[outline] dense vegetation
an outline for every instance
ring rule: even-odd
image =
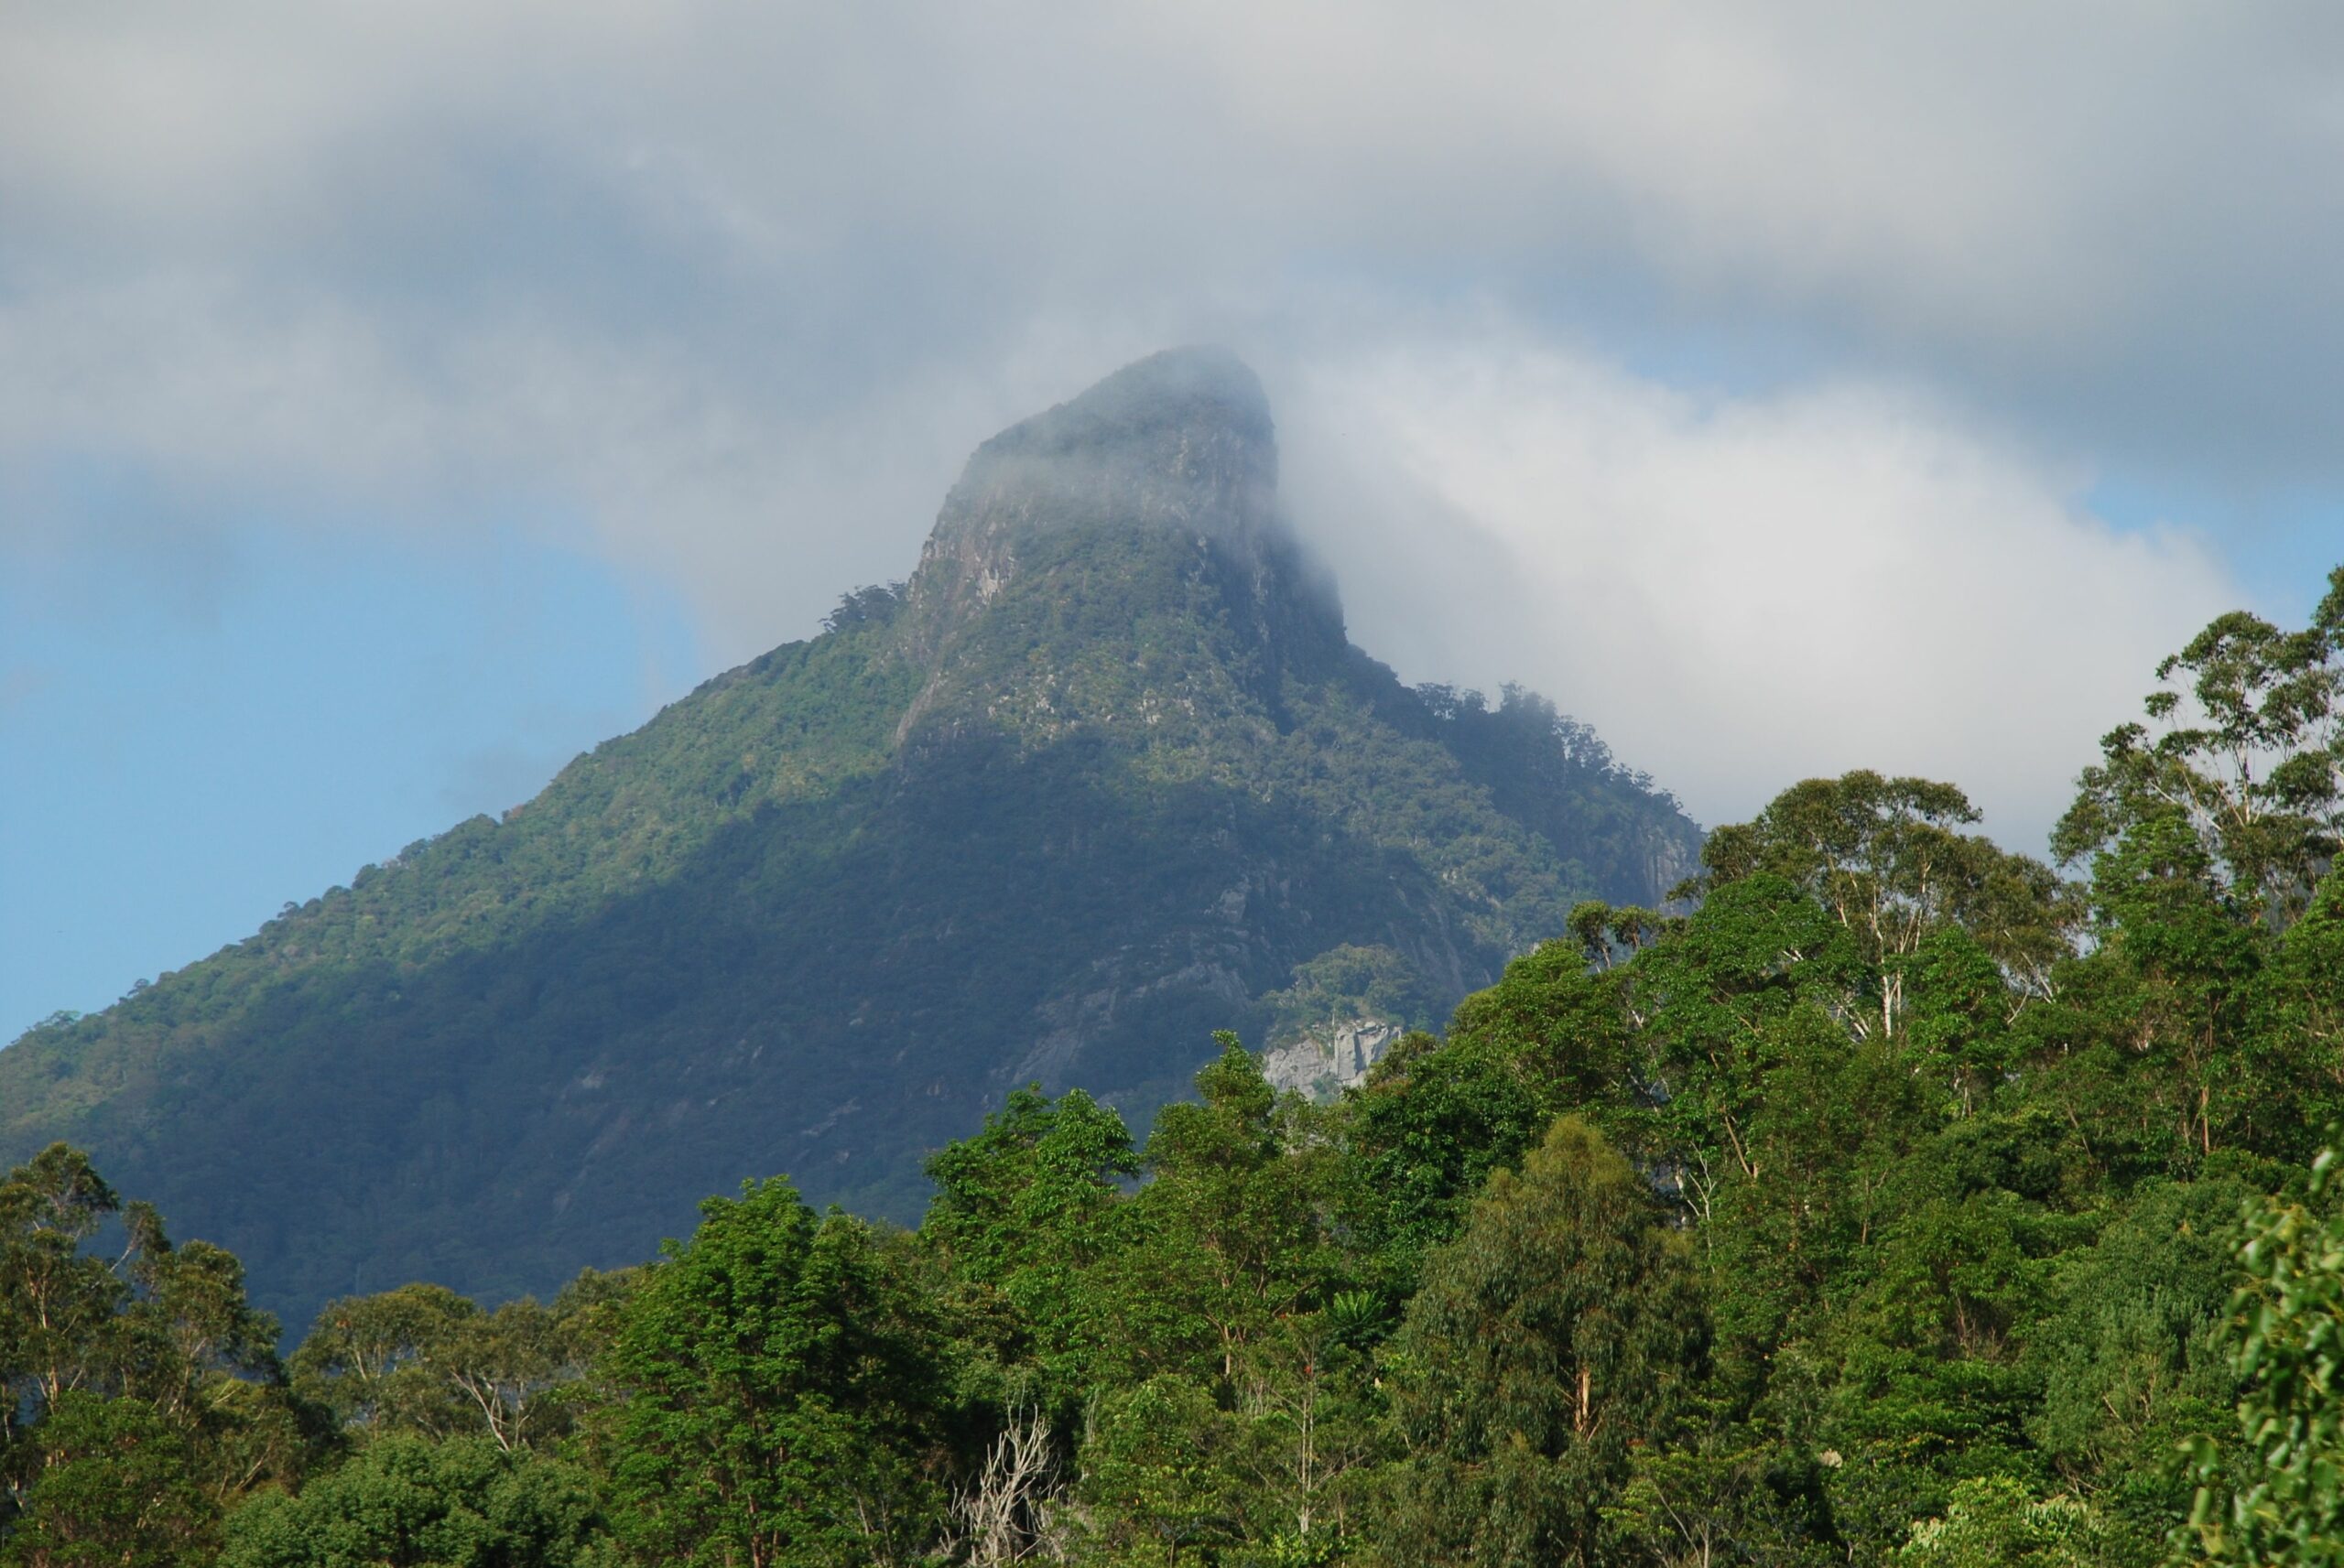
[[[793,1170],[809,1199],[912,1222],[928,1197],[920,1162],[1021,1082],[1086,1088],[1135,1119],[1184,1092],[1215,1028],[1264,1034],[1329,1009],[1406,1007],[1389,1022],[1434,1022],[1590,897],[1650,903],[1691,867],[1699,834],[1670,801],[1537,697],[1411,690],[1348,642],[1333,594],[1303,561],[1275,505],[1275,451],[1258,385],[1221,356],[1179,353],[1147,362],[985,444],[953,492],[911,580],[848,596],[824,633],[732,671],[570,767],[527,805],[424,842],[91,1019],[61,1019],[0,1051],[0,1163],[70,1141],[116,1180],[246,1258],[268,1305],[303,1322],[328,1298],[424,1276],[488,1298],[549,1290],[580,1263],[633,1264],[744,1172]],[[1371,994],[1291,1003],[1341,972],[1372,976]]]
[[[811,1208],[778,1177],[705,1203],[699,1229],[650,1265],[488,1309],[431,1284],[332,1301],[281,1364],[228,1253],[168,1242],[152,1211],[121,1205],[78,1153],[53,1147],[0,1184],[1,1563],[248,1565],[696,1563],[1543,1564],[1903,1563],[1911,1568],[2344,1561],[2344,1216],[2328,1149],[2344,1108],[2344,568],[2306,632],[2226,616],[2167,664],[2145,722],[2112,730],[2054,842],[2074,881],[1981,838],[1958,789],[1865,773],[1801,784],[1709,841],[1686,914],[1592,903],[1334,1106],[1275,1094],[1233,1034],[1136,1149],[1123,1119],[1082,1090],[1023,1089],[929,1162],[934,1197],[916,1231]]]

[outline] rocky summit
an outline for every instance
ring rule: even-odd
[[[1137,1121],[1185,1087],[1223,1027],[1275,1052],[1285,1082],[1329,1093],[1405,1028],[1434,1025],[1514,956],[1558,933],[1578,900],[1655,903],[1692,866],[1700,835],[1673,802],[1540,697],[1409,687],[1349,641],[1332,579],[1298,545],[1280,507],[1273,416],[1254,375],[1226,352],[1185,349],[1147,359],[985,442],[970,460],[907,582],[849,593],[822,632],[714,678],[638,730],[579,758],[527,805],[418,844],[96,1016],[43,1026],[0,1053],[0,1162],[71,1139],[123,1186],[243,1256],[266,1297],[298,1322],[325,1297],[427,1277],[486,1298],[548,1288],[584,1263],[625,1264],[689,1227],[699,1197],[785,1172],[812,1198],[909,1221],[927,1202],[923,1161],[1024,1083],[1085,1087]]]

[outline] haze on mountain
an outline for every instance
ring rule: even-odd
[[[1155,1105],[1183,1092],[1221,1026],[1280,1043],[1431,1025],[1590,898],[1653,904],[1693,865],[1700,833],[1668,797],[1539,697],[1408,687],[1349,640],[1333,583],[1300,551],[1279,508],[1274,422],[1253,373],[1225,351],[1161,352],[985,442],[967,463],[907,583],[847,594],[823,633],[732,670],[573,763],[526,806],[459,824],[94,1016],[40,1026],[0,1054],[0,1164],[66,1138],[189,1227],[239,1252],[263,1296],[298,1323],[326,1296],[427,1277],[487,1297],[549,1287],[581,1265],[633,1262],[687,1225],[701,1195],[786,1172],[815,1200],[909,1221],[928,1198],[922,1161],[1020,1084],[1087,1087],[1143,1124]]]

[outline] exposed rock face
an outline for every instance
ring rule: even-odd
[[[1275,1088],[1295,1090],[1322,1103],[1338,1098],[1343,1089],[1362,1084],[1373,1065],[1406,1032],[1400,1022],[1361,1018],[1332,1024],[1266,1051],[1262,1058],[1264,1076]]]
[[[918,657],[948,663],[954,640],[1019,576],[1026,549],[1048,535],[1107,525],[1132,532],[1163,530],[1193,538],[1199,549],[1217,546],[1252,569],[1293,549],[1275,505],[1277,463],[1274,427],[1259,382],[1243,363],[1221,350],[1184,349],[1158,353],[1122,370],[1073,400],[1012,427],[980,446],[948,494],[909,586],[908,632]]]
[[[1287,677],[1325,679],[1350,652],[1333,584],[1310,567],[1278,503],[1275,430],[1258,379],[1225,350],[1191,347],[1157,353],[1120,371],[1072,400],[1012,427],[979,447],[947,497],[907,589],[900,637],[906,655],[928,674],[900,728],[912,748],[982,725],[1006,727],[1035,741],[1109,729],[1149,730],[1149,740],[1274,710]]]
[[[1200,533],[1227,546],[1259,553],[1281,528],[1276,511],[1277,458],[1274,424],[1259,381],[1244,364],[1222,349],[1188,348],[1159,352],[1117,372],[1076,398],[1010,427],[980,446],[946,499],[923,561],[997,542],[1015,530],[1101,524]]]

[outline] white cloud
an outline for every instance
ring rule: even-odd
[[[2344,391],[2344,211],[2324,198],[2344,147],[2344,15],[2316,4],[1978,5],[1949,1],[1856,8],[1816,0],[1454,5],[1435,15],[1399,0],[1217,0],[1106,11],[1016,0],[976,9],[909,5],[422,3],[389,8],[221,2],[14,9],[0,24],[0,192],[20,302],[88,272],[222,268],[271,297],[289,280],[371,312],[430,300],[412,332],[464,333],[487,314],[538,309],[569,336],[664,325],[694,352],[721,358],[720,321],[776,355],[871,367],[992,351],[1053,312],[1291,308],[1329,271],[1407,292],[1471,281],[1538,304],[1731,330],[1769,323],[1840,354],[2023,409],[2068,439],[2338,479],[2324,413]]]
[[[630,341],[520,318],[438,336],[329,297],[258,301],[234,285],[180,276],[52,292],[38,308],[0,303],[0,362],[29,372],[0,378],[0,482],[1,549],[27,558],[72,552],[80,528],[92,550],[122,547],[125,522],[97,527],[38,477],[45,462],[123,463],[170,516],[140,523],[136,535],[187,530],[179,555],[205,546],[201,532],[252,510],[322,527],[458,528],[566,519],[584,532],[570,541],[681,588],[703,615],[706,648],[726,664],[810,630],[845,588],[905,575],[959,465],[979,440],[1160,341],[1132,320],[1035,322],[975,364],[916,360],[879,384],[841,386],[830,406],[808,406],[787,387],[759,386],[657,334]]]
[[[1952,775],[2034,838],[2096,734],[2132,706],[2150,663],[2234,591],[2198,544],[2109,534],[2077,502],[2087,464],[2173,469],[2200,483],[2344,486],[2331,415],[2344,395],[2344,208],[2325,199],[2344,146],[2344,16],[2306,5],[1649,4],[1214,0],[1113,10],[1014,0],[990,6],[429,0],[398,6],[148,3],[11,8],[0,26],[0,486],[62,455],[136,468],[161,485],[305,506],[341,524],[453,525],[510,503],[583,515],[597,548],[691,593],[722,659],[808,630],[840,588],[903,571],[962,454],[990,430],[1164,341],[1231,341],[1271,376],[1311,522],[1333,539],[1362,641],[1426,676],[1528,679],[1567,700],[1712,819],[1742,814],[1788,777],[1863,762]],[[1687,348],[1735,395],[1687,394],[1616,367]],[[0,551],[75,521],[53,509],[0,516]]]
[[[1862,766],[1948,779],[1969,790],[2003,841],[2035,853],[2104,730],[2134,715],[2156,660],[2238,597],[2222,567],[2191,536],[2115,533],[2077,502],[2078,476],[2048,470],[1911,391],[1856,381],[1743,399],[1691,397],[1579,353],[1482,341],[1385,351],[1308,372],[1289,437],[1297,503],[1346,569],[1355,635],[1413,674],[1492,683],[1511,676],[1556,697],[1710,822],[1744,818],[1791,781]]]

